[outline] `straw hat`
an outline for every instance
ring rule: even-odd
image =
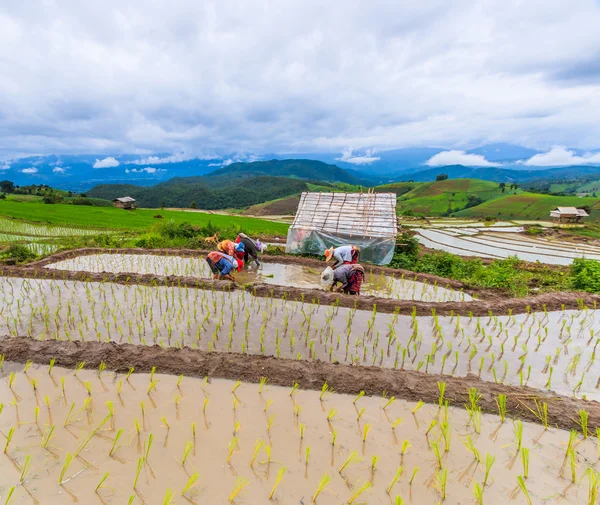
[[[332,258],[334,250],[334,248],[333,246],[328,249],[325,250],[324,253],[326,259],[326,263],[327,262]]]

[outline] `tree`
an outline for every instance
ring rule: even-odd
[[[161,209],[164,209],[166,205],[166,204],[165,200],[162,200],[161,203]]]
[[[14,192],[15,187],[14,182],[6,180],[2,180],[4,181],[0,181],[0,192],[5,193],[10,193]]]
[[[197,209],[197,205],[195,201],[192,201],[190,205],[190,208],[193,209]]]
[[[443,174],[438,174],[436,177],[436,181],[443,181],[448,179],[448,174],[447,174],[441,173]]]

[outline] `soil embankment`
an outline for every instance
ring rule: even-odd
[[[462,407],[468,403],[468,388],[476,388],[481,397],[479,404],[484,412],[497,413],[497,398],[499,394],[507,395],[507,416],[541,424],[541,419],[534,414],[542,403],[548,404],[548,423],[550,427],[580,430],[578,422],[580,410],[585,410],[589,415],[588,426],[592,429],[600,424],[600,406],[598,402],[566,397],[525,387],[512,386],[483,381],[472,375],[465,377],[429,374],[414,371],[385,369],[377,367],[340,365],[318,361],[292,360],[245,354],[206,352],[186,347],[181,349],[127,344],[46,340],[40,341],[25,337],[1,337],[0,352],[9,361],[24,363],[29,360],[44,365],[54,358],[56,365],[74,369],[79,363],[85,363],[86,368],[97,369],[102,361],[112,371],[125,373],[133,366],[136,372],[150,372],[154,366],[159,373],[197,377],[222,378],[257,383],[265,376],[270,384],[289,387],[296,381],[302,389],[320,390],[325,382],[338,393],[357,394],[362,390],[370,396],[386,394],[401,399],[437,404],[439,396],[438,380],[446,383],[445,398],[451,405]]]

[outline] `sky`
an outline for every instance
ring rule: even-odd
[[[119,153],[139,154],[141,161],[166,152],[175,157],[206,157],[219,153],[337,152],[342,160],[359,165],[370,163],[381,150],[430,145],[447,149],[445,161],[459,159],[475,163],[464,151],[489,142],[506,142],[542,150],[541,158],[523,163],[556,163],[557,157],[589,159],[600,145],[600,4],[599,0],[406,0],[402,2],[337,0],[322,1],[252,0],[175,0],[168,2],[144,0],[4,0],[0,8],[0,159],[31,154],[93,153],[106,155],[97,162],[109,167]],[[490,163],[484,157],[476,163]],[[574,148],[586,151],[575,155]]]

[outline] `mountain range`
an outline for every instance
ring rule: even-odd
[[[564,175],[572,177],[593,172],[597,168],[580,165],[551,168],[526,166],[522,163],[541,152],[510,144],[490,144],[462,152],[470,157],[468,165],[451,163],[431,167],[433,157],[448,150],[434,147],[412,148],[376,152],[368,151],[347,151],[343,153],[298,153],[280,154],[208,156],[196,158],[183,155],[161,154],[146,156],[127,154],[110,156],[102,155],[62,155],[36,156],[0,162],[0,179],[9,179],[20,185],[35,184],[45,184],[62,189],[80,192],[86,191],[99,184],[133,184],[137,186],[151,186],[178,177],[226,174],[248,170],[257,175],[257,166],[254,162],[261,161],[262,175],[294,177],[312,180],[339,181],[352,184],[373,185],[405,180],[425,181],[434,180],[437,174],[447,173],[449,177],[476,178],[500,182],[517,182]],[[276,173],[282,167],[274,162],[285,160],[310,160],[323,163],[312,171],[308,171],[305,164],[299,172],[291,163],[286,164],[286,172]],[[483,160],[483,166],[477,166],[477,159]],[[582,151],[570,150],[576,155],[580,155]],[[482,157],[473,159],[472,155]]]

